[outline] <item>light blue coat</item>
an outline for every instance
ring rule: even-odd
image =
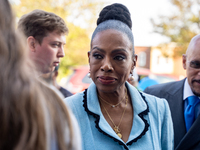
[[[65,103],[70,107],[74,114],[77,120],[80,127],[82,138],[82,146],[83,150],[173,150],[173,128],[171,116],[168,104],[166,100],[162,99],[140,92],[134,87],[127,82],[126,83],[126,87],[130,94],[134,113],[133,125],[131,131],[128,141],[125,144],[124,141],[120,139],[107,122],[104,117],[101,111],[97,95],[96,86],[93,82],[85,92],[79,93],[65,99]]]

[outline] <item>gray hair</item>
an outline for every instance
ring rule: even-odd
[[[96,28],[92,35],[92,37],[91,42],[92,42],[97,33],[105,30],[112,29],[119,31],[126,34],[132,44],[132,47],[133,55],[135,54],[134,45],[134,39],[131,29],[124,23],[120,21],[116,20],[108,20],[106,21],[105,21],[99,24]]]

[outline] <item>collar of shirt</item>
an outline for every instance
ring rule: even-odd
[[[188,82],[188,79],[186,79],[184,85],[183,97],[184,105],[184,111],[186,109],[187,105],[187,101],[185,101],[189,96],[193,96],[194,94],[191,89]],[[195,112],[195,119],[199,116],[200,112],[200,103],[196,105]]]
[[[184,85],[183,99],[184,100],[188,98],[189,96],[193,96],[194,95],[192,91],[188,82],[188,79],[186,79]]]

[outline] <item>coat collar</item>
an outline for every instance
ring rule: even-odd
[[[141,95],[136,88],[135,88],[128,83],[126,83],[126,85],[127,89],[130,94],[133,107],[134,111],[134,113],[138,115],[139,114],[147,109],[148,105],[147,104],[144,100],[141,100],[142,96]],[[88,110],[89,110],[94,113],[100,115],[101,115],[101,111],[99,102],[97,93],[96,86],[93,82],[89,87],[87,91],[87,104]]]
[[[148,105],[146,100],[144,96],[134,87],[127,82],[126,81],[126,86],[128,91],[130,94],[133,108],[134,112],[134,117],[133,122],[134,128],[131,129],[131,133],[130,134],[128,142],[127,140],[127,145],[131,145],[134,141],[135,142],[143,136],[148,130],[149,125],[146,119],[144,119],[144,115],[147,115],[149,111]],[[118,137],[110,126],[105,119],[102,113],[101,112],[100,106],[97,93],[96,86],[93,82],[89,87],[84,93],[83,107],[84,106],[85,107],[85,111],[96,118],[95,124],[97,129],[104,134],[112,138],[116,141],[121,145],[125,145],[125,143]]]

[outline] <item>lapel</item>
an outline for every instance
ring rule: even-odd
[[[182,140],[177,147],[177,149],[175,150],[192,149],[196,148],[200,149],[200,145],[197,144],[199,144],[200,142],[200,114],[194,123],[191,128],[186,134],[183,138]],[[199,146],[197,147],[194,146],[197,145]]]
[[[183,100],[183,91],[184,83],[185,79],[174,83],[173,85],[168,87],[169,88],[169,92],[165,93],[167,94],[167,96],[166,98],[169,104],[171,112],[172,120],[173,120],[174,132],[174,145],[175,149],[176,147],[179,143],[186,133],[186,130],[184,117]]]

